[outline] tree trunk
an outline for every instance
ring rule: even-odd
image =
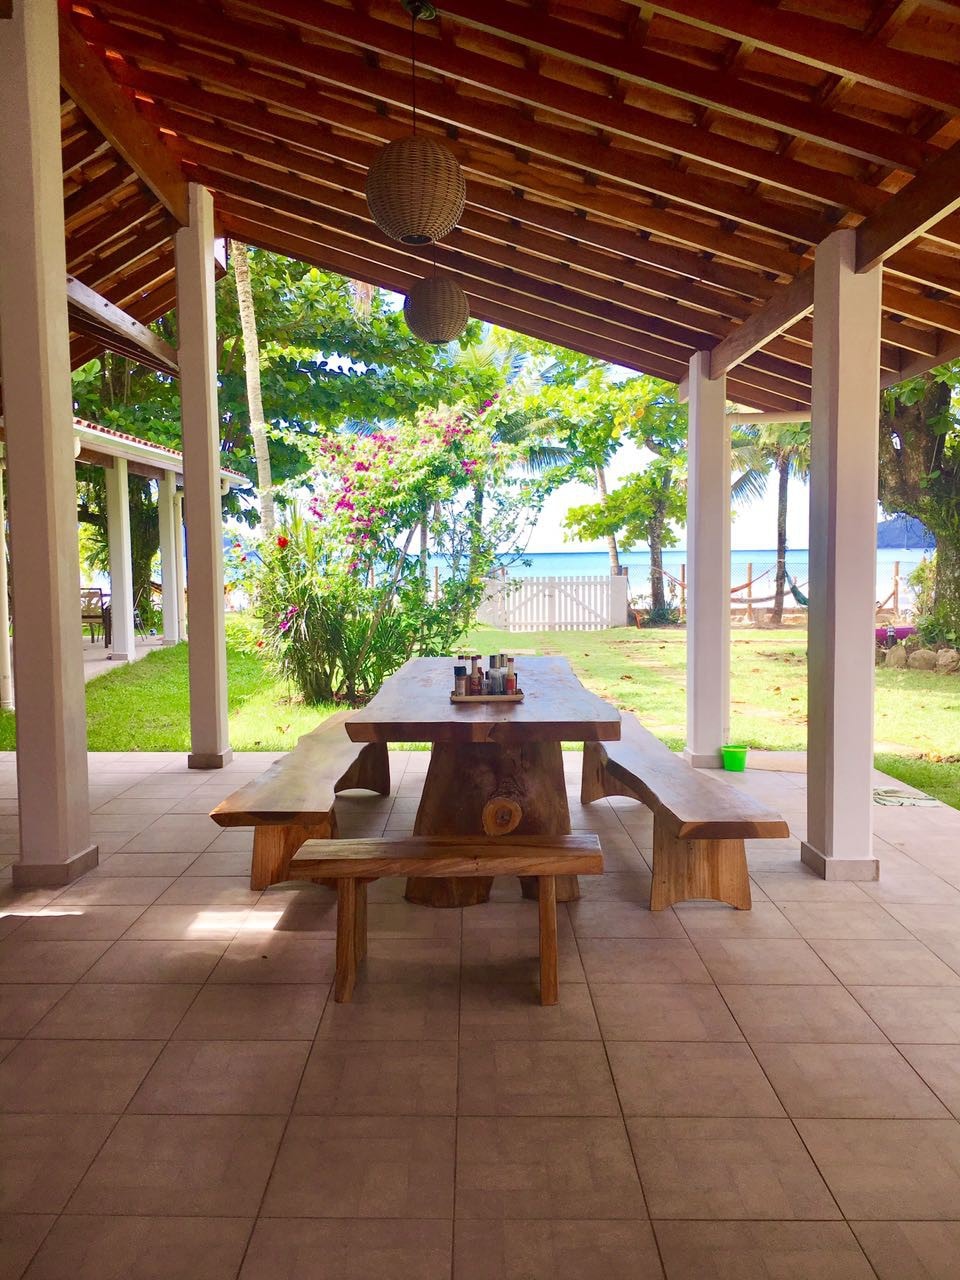
[[[272,476],[262,399],[259,343],[251,284],[247,246],[231,240],[232,256],[243,340],[246,387],[251,434],[257,470],[257,487],[261,511],[261,521],[266,534],[272,533],[275,527],[275,513],[272,489]]]
[[[664,521],[662,508],[658,503],[658,514],[649,522],[647,530],[650,562],[651,612],[667,610],[663,574],[663,543]]]
[[[933,530],[936,540],[935,583],[934,595],[936,612],[950,623],[954,629],[960,630],[960,530],[952,529],[948,535],[941,530]]]
[[[612,575],[619,575],[621,571],[617,541],[615,535],[611,534],[606,537],[610,561],[610,571]],[[606,479],[603,467],[598,465],[595,469],[596,485],[602,501],[606,501],[607,493]]]
[[[429,529],[429,511],[428,504],[424,502],[421,508],[419,556],[419,573],[425,588],[428,581],[428,553],[429,545],[428,541]]]
[[[777,534],[777,552],[774,606],[771,615],[771,622],[777,625],[782,624],[786,583],[786,570],[785,566],[789,477],[790,473],[790,460],[787,454],[781,453],[777,461],[778,487]]]

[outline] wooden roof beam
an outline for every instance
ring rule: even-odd
[[[918,174],[883,207],[866,220],[857,230],[857,271],[864,271],[887,260],[912,243],[960,207],[960,143],[933,161]]]
[[[936,148],[924,141],[753,84],[727,71],[717,71],[645,48],[639,51],[617,36],[608,36],[552,15],[548,24],[532,9],[521,8],[507,0],[443,0],[441,24],[449,20],[522,45],[561,60],[573,62],[632,83],[648,86],[708,109],[819,143],[877,165],[913,172],[936,153]]]
[[[94,329],[107,346],[111,346],[111,337],[117,341],[123,355],[135,349],[141,362],[152,368],[177,376],[178,364],[177,353],[165,341],[118,307],[74,277],[67,277],[68,310],[72,328],[82,331],[87,327]]]
[[[715,379],[725,374],[761,349],[774,337],[784,332],[811,311],[813,306],[813,268],[808,268],[782,289],[766,304],[711,351],[710,376]]]
[[[72,23],[70,0],[60,0],[60,73],[62,85],[79,108],[150,188],[182,226],[188,221],[187,185],[179,168],[155,132],[139,115],[133,103],[119,87],[96,53]]]
[[[508,105],[469,98],[436,81],[422,79],[416,88],[420,118],[431,118],[449,127],[474,133],[496,145],[518,148],[554,163],[561,162],[619,184],[808,245],[817,244],[833,228],[823,214],[769,200],[724,181],[678,170],[670,161],[608,145],[592,134],[562,128],[539,119],[532,129],[528,113]],[[410,77],[371,66],[361,55],[325,48],[321,58],[315,48],[270,29],[205,16],[197,7],[166,0],[162,12],[163,28],[184,38],[209,41],[213,48],[268,62],[285,72],[292,72],[407,112],[410,104]],[[105,0],[103,9],[157,21],[156,7],[145,0]]]
[[[956,114],[960,109],[960,77],[954,63],[885,47],[842,25],[749,0],[673,0],[627,0],[730,39],[750,41],[760,48],[820,69]]]

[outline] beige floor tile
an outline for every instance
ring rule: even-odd
[[[118,876],[105,874],[91,873],[80,880],[56,899],[58,909],[72,908],[78,904],[97,905],[140,905],[145,907],[157,899],[174,882],[171,876]]]
[[[190,876],[238,878],[245,875],[249,877],[250,869],[250,854],[241,852],[215,852],[208,850],[196,857],[184,874]]]
[[[197,859],[194,853],[133,854],[117,852],[104,859],[101,847],[100,870],[110,878],[129,877],[164,878],[168,880],[173,877],[179,876]]]
[[[654,1224],[668,1280],[718,1280],[736,1277],[740,1280],[866,1280],[874,1280],[873,1272],[848,1226],[843,1223],[823,1222],[679,1222],[663,1221]]]
[[[493,929],[471,932],[465,929],[461,952],[464,981],[501,983],[522,982],[536,980],[539,970],[539,951],[538,936],[536,930]],[[562,921],[559,930],[559,976],[562,984],[586,981],[572,928],[567,921]]]
[[[780,984],[829,985],[837,981],[806,941],[799,939],[704,939],[697,942],[697,948],[709,973],[718,984]]]
[[[155,906],[201,906],[211,909],[250,908],[256,905],[264,895],[260,892],[249,889],[249,877],[181,877],[157,899]]]
[[[898,1046],[899,1050],[926,1083],[954,1115],[960,1118],[960,1052],[955,1045],[915,1045],[903,1044]]]
[[[935,932],[945,936],[960,937],[960,905],[946,904],[910,904],[888,904],[887,909],[892,916],[910,931],[920,936],[927,932]],[[960,856],[957,856],[957,868],[960,872]]]
[[[790,1121],[778,1119],[674,1119],[631,1118],[627,1123],[651,1218],[682,1219],[833,1219],[841,1216]]]
[[[403,1041],[356,1042],[343,1040],[319,1039],[312,1049],[294,1107],[296,1113],[316,1115],[456,1115],[458,1062],[457,1047],[452,1041],[424,1041],[419,1043]]]
[[[75,985],[31,1032],[32,1038],[55,1039],[99,1039],[164,1040],[170,1035],[200,990],[197,985],[168,983],[148,984],[91,984]]]
[[[467,1219],[634,1219],[646,1217],[643,1198],[623,1123],[619,1118],[461,1118],[458,1123],[457,1162],[457,1217]]]
[[[164,1114],[287,1115],[293,1103],[310,1047],[308,1042],[257,1040],[201,1041],[186,1040],[169,1043],[163,1050],[128,1106],[129,1113]]]
[[[688,935],[696,940],[703,938],[797,938],[797,932],[781,910],[771,902],[755,902],[749,911],[737,910],[724,903],[705,902],[684,903],[675,908],[677,916]]]
[[[370,936],[368,940],[367,954],[359,980],[368,984],[456,984],[460,977],[460,942],[455,939],[401,939]],[[428,912],[431,908],[419,908]]]
[[[960,1203],[960,1124],[955,1120],[913,1119],[814,1119],[797,1121],[799,1132],[848,1220],[956,1219]]]
[[[121,939],[113,944],[85,974],[83,981],[95,983],[152,983],[167,982],[185,984],[203,982],[212,972],[228,944],[222,941],[158,941]]]
[[[309,1219],[259,1219],[240,1274],[240,1280],[450,1280],[452,1223],[439,1220]]]
[[[329,939],[306,939],[273,934],[240,938],[228,945],[211,976],[211,981],[238,984],[261,983],[306,983],[315,985],[331,981],[334,973],[334,942]]]
[[[883,869],[884,860],[881,854],[881,879],[875,882],[865,883],[860,886],[863,892],[875,901],[885,904],[919,904],[960,906],[960,891],[937,876],[925,873],[918,866],[916,874],[904,872],[890,872]]]
[[[580,882],[581,902],[588,903],[614,901],[618,903],[627,902],[636,902],[643,905],[649,905],[652,877],[644,865],[639,865],[636,870],[629,872],[606,872],[601,876],[582,877]]]
[[[60,1212],[116,1123],[115,1116],[86,1114],[82,1115],[0,1114],[0,1213],[18,1213],[43,1214]]]
[[[490,1116],[618,1116],[620,1109],[605,1051],[601,1044],[589,1041],[570,1042],[542,1041],[537,1042],[498,1041],[487,1043],[470,1043],[460,1053],[459,1098],[459,1115]]]
[[[352,1041],[363,1040],[456,1040],[458,1035],[459,995],[456,985],[424,983],[410,984],[364,983],[361,976],[350,1003],[338,1004],[330,1000],[325,1009],[318,1033],[318,1037]]]
[[[161,1049],[160,1041],[51,1041],[25,1040],[0,1063],[0,1110],[8,1112],[55,1114],[117,1114],[124,1109]]]
[[[284,1122],[280,1117],[248,1116],[122,1116],[68,1203],[69,1214],[227,1216],[250,1217],[256,1214],[280,1141]]]
[[[738,1041],[743,1037],[714,985],[698,984],[619,984],[596,984],[591,988],[602,1035],[606,1041]]]
[[[782,904],[783,913],[794,926],[800,935],[808,939],[909,939],[909,932],[880,905],[865,900],[861,903],[845,902],[807,902]]]
[[[133,924],[145,908],[138,905],[119,905],[105,906],[89,905],[57,906],[55,902],[23,923],[18,934],[20,943],[27,941],[70,940],[116,940]]]
[[[579,943],[584,970],[591,985],[598,983],[710,983],[711,978],[690,941],[673,939],[584,938]]]
[[[251,1219],[233,1217],[211,1218],[187,1217],[111,1217],[70,1215],[61,1217],[44,1242],[27,1275],[28,1280],[160,1280],[234,1280],[253,1224]]]
[[[71,988],[66,984],[27,984],[22,985],[10,984],[0,984],[0,1036],[19,1038],[26,1036],[40,1020]]]
[[[790,873],[772,872],[759,872],[753,877],[773,903],[804,902],[819,903],[826,902],[844,902],[863,903],[864,899],[860,884],[843,881],[825,881],[798,863]]]
[[[942,1105],[894,1047],[877,1044],[757,1044],[755,1050],[759,1061],[791,1117],[886,1118],[942,1117],[947,1114]]]
[[[0,1280],[20,1280],[34,1254],[55,1221],[55,1216],[47,1214],[11,1214],[0,1216]]]
[[[960,977],[921,943],[914,940],[898,941],[868,940],[815,940],[810,943],[842,983],[847,985],[940,986],[960,985]]]
[[[220,940],[231,941],[243,932],[250,913],[248,908],[218,905],[214,906],[190,905],[160,905],[156,904],[145,909],[124,935],[127,940]]]
[[[261,1212],[267,1217],[409,1218],[429,1207],[431,1217],[453,1217],[454,1118],[393,1116],[355,1117],[297,1115],[291,1119],[282,1142]]]
[[[663,1275],[651,1227],[646,1221],[620,1222],[612,1221],[540,1220],[485,1222],[460,1220],[455,1227],[454,1280],[660,1280]]]
[[[960,1222],[853,1222],[852,1227],[879,1280],[955,1280],[960,1273]]]
[[[0,942],[0,983],[72,983],[88,971],[111,944],[106,941],[87,940],[27,941],[20,942],[15,935]]]
[[[684,938],[684,930],[672,909],[652,913],[643,902],[590,901],[583,899],[569,905],[569,916],[577,938]]]
[[[779,985],[775,986],[745,985],[720,986],[721,993],[747,1040],[754,1044],[763,1042],[784,1043],[868,1043],[885,1042],[884,1035],[853,997],[841,987]]]
[[[329,984],[238,984],[206,984],[174,1032],[175,1039],[202,1040],[313,1040],[329,993]]]
[[[929,1044],[960,1044],[960,987],[923,987],[855,986],[850,988],[851,993],[890,1039],[896,1043]]]
[[[569,984],[561,987],[559,1004],[548,1007],[540,1005],[537,982],[523,983],[464,983],[461,990],[460,1042],[511,1040],[542,1041],[556,1040],[571,1041],[600,1040],[600,1034],[590,992],[584,984]]]
[[[782,1117],[784,1111],[749,1047],[745,1044],[681,1042],[677,1043],[611,1043],[607,1048],[624,1116],[731,1117]]]

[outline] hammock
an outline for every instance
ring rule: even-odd
[[[808,597],[801,592],[796,580],[787,574],[787,580],[789,585],[789,589],[797,604],[803,607],[808,607],[809,602]]]

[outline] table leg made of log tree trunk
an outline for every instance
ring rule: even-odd
[[[433,747],[414,828],[414,835],[568,835],[571,829],[560,742],[548,741],[509,746],[492,743],[438,743]],[[439,907],[462,907],[487,902],[494,877],[488,878],[408,878],[405,896],[411,902]],[[557,877],[557,901],[570,901],[580,897],[577,877]],[[537,898],[536,878],[522,880],[524,897]]]

